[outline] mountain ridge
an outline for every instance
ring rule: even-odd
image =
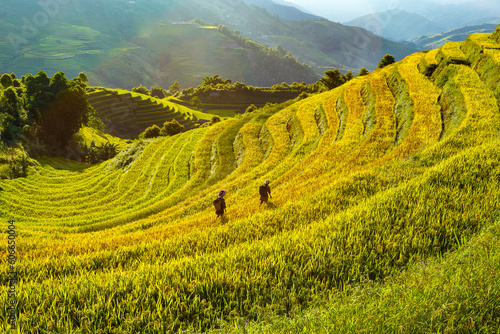
[[[22,18],[45,13],[40,6],[26,0],[21,0],[15,7],[9,3],[5,6],[6,16],[1,18],[8,27],[8,35],[21,37],[23,50],[19,53],[11,52],[12,46],[6,38],[0,39],[1,50],[8,50],[8,55],[0,55],[0,62],[7,72],[27,73],[49,68],[58,59],[45,59],[45,54],[39,50],[45,42],[53,51],[66,45],[77,52],[73,61],[63,60],[61,64],[67,64],[67,68],[56,68],[71,74],[77,67],[88,73],[92,83],[129,89],[140,84],[149,86],[160,85],[166,88],[176,80],[181,82],[183,87],[196,85],[194,78],[219,74],[247,84],[270,85],[284,81],[284,77],[278,77],[272,82],[263,83],[243,75],[230,75],[223,65],[212,71],[207,67],[197,71],[196,59],[215,51],[211,45],[206,49],[201,49],[202,42],[195,39],[191,43],[193,51],[183,47],[182,33],[171,25],[172,35],[159,38],[160,44],[172,46],[161,50],[146,50],[142,52],[133,45],[143,37],[155,38],[155,32],[163,25],[171,23],[192,22],[197,19],[206,21],[202,25],[226,25],[230,30],[244,38],[274,49],[277,44],[286,45],[286,50],[298,58],[299,63],[303,63],[313,68],[317,79],[326,69],[339,68],[345,72],[359,70],[360,67],[375,68],[379,60],[388,52],[399,59],[416,50],[409,47],[389,42],[368,32],[320,20],[313,34],[306,32],[301,22],[282,20],[260,8],[247,6],[240,0],[228,2],[220,0],[209,4],[200,0],[176,1],[147,0],[132,2],[111,1],[105,2],[75,0],[63,6],[42,26],[32,38],[24,39]],[[193,59],[186,64],[184,78],[171,76],[165,78],[157,67],[167,58],[179,50],[183,51],[176,58],[181,59],[187,57]],[[229,49],[215,48],[220,53],[211,59],[227,58],[219,63],[232,64],[235,71],[238,67],[238,59],[229,60],[231,52],[240,52],[239,57],[246,58],[238,48]],[[91,32],[99,32],[101,40],[79,41]],[[93,53],[83,47],[86,42],[96,47]],[[288,81],[313,81],[302,76]],[[334,35],[343,36],[340,45],[333,39]],[[263,75],[272,68],[258,69]],[[365,40],[372,48],[364,51]],[[51,29],[57,24],[64,29]],[[74,36],[65,38],[74,29]],[[251,67],[251,62],[240,67]],[[42,67],[47,60],[50,66]],[[112,73],[105,73],[108,66]],[[185,32],[185,38],[191,38],[189,34]],[[360,45],[355,40],[363,40]],[[347,52],[353,55],[346,57]],[[206,39],[216,39],[212,36]],[[177,41],[177,46],[171,41]]]

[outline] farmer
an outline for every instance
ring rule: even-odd
[[[222,220],[222,217],[226,209],[226,206],[224,198],[223,198],[225,194],[225,190],[221,190],[218,194],[218,197],[213,203],[216,209],[217,218],[220,216]]]
[[[263,185],[262,184],[259,188],[260,200],[260,205],[264,202],[268,203],[268,196],[272,195],[271,194],[271,190],[269,185],[270,181],[271,180],[266,180]]]

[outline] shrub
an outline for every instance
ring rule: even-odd
[[[382,68],[387,66],[395,62],[395,60],[394,56],[390,55],[391,54],[386,54],[380,61],[378,65],[377,64],[377,68]]]
[[[148,139],[151,138],[155,138],[159,136],[160,136],[161,129],[156,125],[155,125],[148,127],[144,132],[140,134],[140,138]]]
[[[161,137],[162,136],[172,136],[181,132],[184,128],[184,126],[179,123],[176,119],[172,119],[174,120],[165,122],[160,132]]]
[[[136,87],[132,88],[132,91],[137,93],[146,94],[144,95],[149,95],[149,91],[146,87],[141,85],[138,87]]]
[[[246,108],[245,113],[250,113],[256,110],[257,108],[258,110],[257,106],[256,106],[253,104],[252,104]]]

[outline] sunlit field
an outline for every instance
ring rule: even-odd
[[[494,34],[474,34],[464,42],[451,42],[436,50],[418,53],[369,74],[358,77],[333,90],[306,98],[277,112],[267,107],[169,137],[132,142],[111,160],[91,165],[60,158],[42,158],[26,178],[1,181],[0,211],[4,221],[15,219],[17,238],[17,303],[19,333],[155,333],[212,331],[216,332],[407,333],[497,333],[500,326],[499,236],[500,184],[500,117],[498,100],[500,92],[500,31]],[[112,107],[103,102],[127,95],[98,89],[88,97],[111,120],[150,123],[167,114],[182,113],[189,125],[197,118],[160,102],[150,111],[136,108],[137,115],[124,117],[118,104]],[[3,284],[0,296],[3,307],[0,312],[2,331],[10,333],[7,286]],[[226,190],[227,213],[217,219],[212,202],[220,189]],[[258,188],[268,178],[273,198],[260,206]],[[2,249],[2,281],[9,281],[6,248]]]

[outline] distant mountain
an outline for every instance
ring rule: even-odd
[[[479,19],[475,19],[465,22],[464,26],[467,27],[467,26],[471,26],[485,24],[489,24],[498,25],[499,22],[500,24],[500,16],[495,16],[497,17],[484,17]]]
[[[449,30],[473,24],[491,23],[492,19],[500,17],[500,2],[496,1],[490,1],[481,0],[477,1],[472,1],[455,4],[450,4],[434,6],[430,8],[422,9],[418,13],[440,26],[445,30]]]
[[[492,33],[498,25],[496,24],[481,24],[483,25],[478,25],[459,28],[455,29],[442,33],[420,37],[411,41],[415,47],[422,50],[427,49],[427,50],[439,48],[446,43],[452,41],[464,41],[466,37],[474,33]]]
[[[411,13],[401,10],[395,10],[391,11],[385,11],[363,16],[344,23],[350,26],[356,26],[364,28],[382,37],[396,41],[407,41],[419,36],[437,33],[443,31],[442,27],[419,14]]]
[[[286,24],[288,31],[284,31],[280,34],[261,36],[258,40],[272,45],[277,43],[308,63],[313,64],[319,73],[329,68],[334,67],[346,70],[357,70],[363,66],[372,71],[376,67],[382,57],[387,53],[391,54],[397,59],[402,59],[409,53],[416,52],[414,48],[379,37],[364,29],[357,27],[351,27],[325,20],[311,20],[302,22],[290,22]]]
[[[253,5],[266,9],[270,13],[276,15],[281,18],[288,20],[295,21],[300,21],[314,19],[322,19],[322,17],[307,13],[301,10],[294,6],[277,3],[272,0],[243,0],[246,4]]]
[[[0,37],[0,72],[30,73],[42,69],[52,73],[58,70],[66,71],[70,78],[82,71],[88,72],[91,84],[129,89],[140,84],[168,87],[178,80],[182,88],[199,85],[203,77],[216,75],[253,85],[270,85],[283,82],[314,82],[326,70],[334,68],[356,71],[363,67],[374,69],[381,58],[388,53],[400,59],[414,52],[413,48],[386,40],[364,29],[345,26],[325,20],[292,21],[283,19],[257,6],[251,6],[240,0],[218,0],[211,2],[200,0],[138,0],[134,1],[112,0],[74,0],[65,4],[49,7],[31,0],[18,0],[1,6],[0,27],[3,33]],[[235,36],[226,36],[217,30],[217,25],[225,25]],[[309,65],[314,77],[302,67],[299,62]],[[281,64],[272,59],[277,53],[283,58]],[[262,53],[255,53],[255,47],[263,49]],[[278,51],[267,50],[261,47],[266,46]]]

